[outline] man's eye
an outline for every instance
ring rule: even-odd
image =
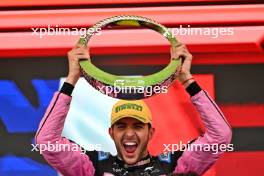
[[[118,125],[117,128],[122,129],[126,127],[123,125]]]
[[[144,127],[141,125],[138,125],[134,126],[138,129],[140,129]]]

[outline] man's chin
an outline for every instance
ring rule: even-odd
[[[138,162],[139,158],[137,154],[136,153],[132,154],[125,154],[125,151],[123,154],[122,160],[123,159],[126,164],[131,165],[136,164]]]
[[[125,163],[128,165],[133,165],[137,163],[138,162],[138,158],[136,157],[129,158],[125,157],[123,158]]]

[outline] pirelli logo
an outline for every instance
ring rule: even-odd
[[[119,112],[123,110],[129,109],[133,109],[137,111],[142,111],[143,109],[143,107],[139,105],[130,103],[126,103],[128,104],[124,104],[116,107],[115,111],[116,113]]]

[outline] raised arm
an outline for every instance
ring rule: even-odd
[[[193,142],[189,147],[178,160],[176,169],[175,170],[176,173],[195,173],[201,175],[213,165],[229,146],[227,145],[230,143],[232,134],[231,129],[224,116],[222,112],[211,98],[206,91],[200,89],[200,88],[196,82],[193,82],[187,89],[192,95],[191,99],[193,103],[200,115],[205,127],[205,133]],[[220,146],[222,146],[222,151],[220,150]],[[208,148],[213,147],[215,148]]]
[[[176,49],[171,51],[174,58],[182,57],[183,61],[182,66],[179,77],[179,80],[186,89],[191,96],[191,100],[194,105],[199,113],[205,127],[205,133],[193,142],[189,147],[178,160],[175,170],[176,173],[195,173],[201,175],[212,166],[223,153],[223,151],[219,151],[215,152],[214,148],[208,150],[210,146],[212,147],[219,147],[224,145],[228,145],[230,143],[232,134],[231,129],[223,114],[219,108],[216,104],[211,98],[206,91],[202,90],[198,84],[194,80],[190,72],[191,65],[192,61],[192,56],[189,52],[185,45],[180,44]]]
[[[93,176],[95,172],[93,165],[88,156],[84,154],[80,147],[76,144],[61,136],[64,125],[65,119],[67,115],[70,105],[71,99],[71,94],[73,90],[74,86],[78,80],[80,76],[80,70],[78,62],[78,58],[83,58],[88,56],[84,49],[77,46],[72,50],[68,53],[69,65],[69,74],[67,78],[60,91],[55,93],[53,98],[40,124],[37,132],[35,138],[36,143],[39,149],[48,163],[61,173],[66,176]],[[64,146],[66,148],[58,147],[60,146]]]

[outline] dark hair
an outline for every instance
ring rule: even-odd
[[[148,125],[149,130],[152,126],[149,122]]]

